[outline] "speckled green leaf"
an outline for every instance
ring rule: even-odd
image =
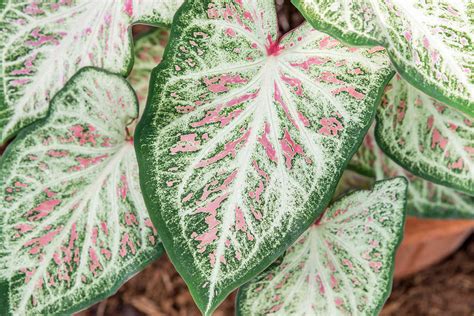
[[[129,26],[134,23],[170,24],[172,17],[183,0],[102,0],[18,1],[8,0],[0,14],[0,70],[0,143],[11,137],[28,124],[46,115],[50,100],[78,69],[87,66],[97,66],[115,73],[127,75],[133,63],[132,41],[129,33]]]
[[[348,47],[305,24],[278,40],[274,0],[220,0],[211,1],[193,0],[187,2],[175,17],[171,38],[163,61],[153,73],[151,83],[152,95],[137,130],[137,150],[145,201],[171,259],[187,283],[197,304],[205,314],[210,314],[231,291],[265,268],[304,231],[329,202],[342,170],[362,139],[369,125],[383,87],[392,75],[388,58],[378,49],[360,49]]]
[[[291,0],[316,28],[350,44],[357,45],[382,45],[386,48],[397,70],[413,85],[427,94],[474,117],[474,2],[470,0],[439,0],[435,1],[403,0],[354,0],[350,1],[340,0]]]
[[[387,177],[404,176],[408,178],[410,183],[408,190],[408,214],[421,217],[446,218],[474,218],[474,197],[445,186],[436,184],[420,177],[415,176],[386,156],[376,144],[373,134],[372,128],[365,138],[362,146],[353,157],[350,163],[350,168],[369,176],[380,180]],[[359,181],[359,183],[364,183],[364,181]]]
[[[123,78],[90,68],[83,68],[53,99],[49,116],[22,131],[8,148],[0,162],[0,207],[1,211],[0,234],[0,315],[33,315],[64,314],[74,312],[110,295],[128,278],[161,253],[161,247],[154,227],[147,213],[139,185],[137,163],[132,141],[126,129],[138,115],[137,100],[132,90]]]
[[[438,102],[410,85],[397,75],[392,80],[387,88],[382,104],[377,111],[377,123],[375,133],[377,141],[386,154],[413,173],[437,183],[447,185],[474,195],[474,122],[465,115],[458,111]]]
[[[135,44],[134,50],[135,52],[135,59],[133,68],[128,77],[128,80],[136,92],[139,104],[139,118],[142,115],[145,107],[148,94],[149,82],[152,70],[161,62],[165,48],[167,44],[169,36],[169,30],[162,28],[158,28],[143,35],[138,38]]]
[[[405,213],[407,181],[403,178],[377,182],[372,191],[356,191],[337,201],[326,210],[321,219],[307,230],[286,252],[284,256],[263,273],[243,287],[238,294],[238,315],[322,315],[377,315],[391,290],[394,255],[402,237]]]

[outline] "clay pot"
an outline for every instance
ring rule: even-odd
[[[405,226],[405,231],[404,238],[396,254],[394,277],[400,279],[411,275],[417,272],[441,261],[459,248],[466,239],[474,230],[474,220],[455,220],[421,219],[413,217],[408,217]]]

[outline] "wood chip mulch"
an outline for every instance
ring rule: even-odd
[[[381,316],[426,316],[448,315],[453,316],[474,316],[474,234],[455,254],[441,263],[404,280],[396,281],[392,294],[382,312]],[[197,316],[201,314],[193,302],[184,282],[165,255],[130,280],[113,296],[107,299],[85,311],[81,312],[76,316],[140,316],[144,315],[157,316]],[[219,316],[234,315],[235,292],[230,297],[225,300],[214,315]]]

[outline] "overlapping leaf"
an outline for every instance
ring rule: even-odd
[[[137,39],[134,49],[135,53],[135,59],[133,68],[128,77],[128,80],[136,92],[139,104],[140,116],[141,116],[145,107],[148,94],[149,82],[152,70],[161,62],[164,51],[168,41],[169,31],[163,28],[160,28],[146,33]]]
[[[358,45],[381,45],[386,47],[397,69],[406,80],[429,95],[457,108],[474,117],[474,18],[474,5],[471,0],[453,1],[449,0],[429,1],[405,0],[357,0],[351,1],[335,0],[292,0],[307,19],[317,28],[351,44]]]
[[[455,190],[449,187],[439,185],[419,177],[415,176],[408,171],[397,164],[384,154],[377,145],[373,133],[373,128],[365,137],[363,144],[357,153],[353,157],[350,163],[350,168],[362,173],[380,180],[388,177],[403,176],[407,177],[410,183],[408,190],[408,214],[416,216],[442,218],[448,217],[453,218],[474,218],[474,197]]]
[[[397,75],[392,80],[386,91],[382,104],[377,111],[377,123],[375,133],[378,142],[384,151],[397,162],[413,173],[438,183],[447,185],[474,195],[474,122],[461,113],[438,102],[410,85]]]
[[[407,182],[403,177],[377,182],[372,191],[357,191],[337,201],[327,209],[320,220],[306,231],[287,251],[283,257],[263,273],[243,287],[239,292],[238,301],[238,315],[376,315],[383,305],[391,289],[394,254],[403,234]]]
[[[152,73],[152,94],[143,118],[138,127],[136,144],[145,199],[171,259],[188,284],[197,304],[208,315],[228,293],[262,270],[302,233],[329,202],[343,168],[361,140],[368,126],[384,85],[392,75],[388,60],[380,49],[358,49],[344,46],[337,41],[305,24],[278,40],[274,0],[220,1],[188,1],[175,17],[171,38],[163,63]]]
[[[174,14],[183,0],[159,0],[155,1],[137,0],[98,1],[94,0],[56,1],[19,1],[7,0],[0,15],[0,67],[2,73],[0,77],[0,144],[12,136],[20,129],[33,121],[46,115],[50,100],[77,70],[85,66],[95,66],[125,75],[129,72],[133,61],[132,42],[129,32],[129,24],[136,23],[170,24]]]
[[[124,78],[86,67],[75,75],[53,99],[51,112],[47,119],[39,121],[21,132],[2,157],[0,168],[0,206],[1,212],[0,233],[0,314],[31,315],[72,313],[113,293],[122,282],[160,254],[161,248],[155,229],[147,213],[139,185],[137,163],[132,140],[127,133],[126,127],[138,116],[137,100]]]

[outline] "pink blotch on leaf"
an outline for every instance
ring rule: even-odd
[[[33,226],[29,224],[27,224],[21,223],[23,224],[19,224],[15,226],[15,229],[19,231],[19,233],[23,234],[23,233],[33,230]]]
[[[247,229],[247,227],[244,215],[242,211],[239,207],[236,207],[235,212],[235,226],[237,231],[241,231],[245,232]]]
[[[337,79],[337,74],[331,72],[325,71],[326,72],[322,72],[320,79],[326,82],[340,85],[341,84],[345,84],[345,82],[341,80]]]
[[[38,2],[33,2],[24,8],[24,13],[25,13],[29,15],[36,15],[43,14],[44,12],[43,10],[38,7]]]
[[[380,262],[371,261],[369,264],[369,265],[375,272],[379,272],[380,268],[382,267],[382,263]]]
[[[322,40],[319,41],[319,48],[322,49],[330,49],[338,45],[339,45],[340,42],[337,40],[329,36],[327,36],[322,39]]]
[[[19,86],[24,85],[29,82],[30,82],[30,79],[28,78],[22,78],[20,79],[16,79],[12,81],[11,82],[12,86]]]
[[[266,122],[264,128],[263,135],[259,138],[258,139],[259,143],[262,145],[265,151],[267,156],[270,160],[275,162],[277,161],[276,152],[272,144],[268,138],[268,134],[270,133],[270,126],[268,122]]]
[[[97,273],[96,270],[101,268],[102,267],[100,263],[97,255],[94,249],[93,248],[89,248],[89,256],[91,261],[89,265],[89,269],[96,277]]]
[[[157,232],[157,231],[151,220],[148,217],[144,222],[146,227],[148,227],[152,229],[154,235],[155,234],[156,236]]]
[[[404,34],[405,39],[409,42],[411,41],[412,37],[412,36],[411,32],[407,31],[405,31]]]
[[[100,156],[90,158],[78,157],[76,159],[79,163],[79,165],[77,166],[72,167],[71,170],[78,171],[83,170],[93,165],[95,165],[101,162],[105,159],[109,157],[107,156],[109,155],[105,154]]]
[[[294,141],[288,131],[288,130],[285,129],[283,138],[280,140],[280,144],[283,151],[283,155],[285,156],[286,160],[286,165],[287,169],[291,169],[292,167],[292,162],[294,158],[297,154],[304,156],[305,155],[302,147]],[[308,159],[306,163],[309,163]]]
[[[125,233],[122,238],[121,243],[121,248],[119,252],[120,256],[123,257],[127,255],[127,245],[130,249],[132,254],[134,254],[136,253],[136,249],[134,244],[132,240],[130,238],[128,234],[129,233]]]
[[[279,88],[276,82],[274,84],[274,98],[276,102],[280,104],[284,111],[286,116],[288,119],[296,129],[300,129],[298,125],[293,118],[288,108],[281,95],[280,89]]]
[[[346,92],[351,96],[358,100],[360,100],[364,99],[365,95],[359,92],[353,87],[342,87],[331,91],[333,95],[337,95],[341,93],[342,92]]]
[[[451,169],[463,170],[464,164],[464,162],[462,158],[459,158],[457,161],[451,164],[450,163],[448,167]]]
[[[259,184],[255,191],[251,191],[249,192],[249,196],[253,199],[254,199],[258,202],[260,202],[260,197],[264,190],[263,180],[259,180]]]
[[[171,154],[174,155],[180,152],[193,152],[199,150],[200,142],[201,141],[196,140],[197,134],[193,133],[192,134],[182,135],[180,137],[180,142],[170,149]]]
[[[124,7],[123,9],[126,14],[131,17],[133,16],[133,0],[125,0]]]
[[[130,226],[133,225],[138,225],[138,222],[136,217],[133,213],[129,212],[125,212],[125,221],[126,225]]]
[[[229,36],[230,37],[235,37],[236,33],[235,33],[234,29],[230,28],[227,28],[225,32],[225,34]]]
[[[245,132],[246,133],[234,141],[232,141],[224,145],[224,150],[218,153],[214,156],[208,159],[203,160],[199,162],[195,167],[200,168],[205,167],[214,163],[230,155],[235,158],[237,147],[238,145],[247,141],[250,134],[250,129]]]
[[[446,147],[448,143],[448,139],[443,137],[439,131],[439,130],[435,128],[433,131],[432,136],[432,140],[431,147],[433,150],[436,146],[437,145],[442,149],[444,150]]]
[[[337,118],[333,117],[328,117],[330,118],[322,118],[320,121],[321,126],[322,124],[322,128],[320,128],[318,132],[323,135],[330,136],[337,136],[339,131],[341,131],[345,128],[343,126]]]
[[[304,127],[306,127],[310,126],[310,122],[308,118],[304,116],[301,112],[298,112],[298,117],[303,124]]]
[[[121,175],[120,178],[120,180],[121,184],[118,189],[119,193],[120,197],[121,195],[122,200],[125,200],[127,196],[128,188],[128,183],[127,179],[125,175]]]
[[[372,54],[373,53],[379,52],[380,51],[384,51],[385,49],[384,47],[380,46],[376,46],[368,50],[368,53]]]
[[[55,207],[61,203],[61,200],[55,199],[51,200],[47,200],[41,203],[36,207],[27,213],[27,215],[29,215],[36,214],[27,218],[31,221],[36,221],[45,217],[51,212],[53,211]]]
[[[43,247],[49,244],[53,239],[53,238],[61,232],[61,228],[57,228],[56,230],[51,231],[40,237],[31,239],[24,244],[25,247],[28,247],[32,245],[36,245],[30,249],[29,252],[31,254],[36,254],[40,252],[42,248]]]
[[[230,84],[234,84],[247,83],[247,80],[243,78],[239,75],[233,75],[225,74],[220,76],[209,79],[205,78],[204,81],[209,91],[213,92],[214,93],[225,92],[229,90],[228,86],[226,85]]]
[[[207,231],[200,235],[195,234],[195,240],[200,241],[200,243],[197,248],[202,252],[205,251],[207,245],[208,245],[217,239],[217,226],[220,222],[216,218],[217,213],[217,209],[221,206],[222,202],[228,197],[228,193],[219,196],[215,199],[207,203],[203,206],[198,208],[194,213],[206,213],[209,215],[205,217],[205,221],[208,226]]]
[[[323,65],[328,62],[329,62],[329,59],[325,59],[318,57],[310,57],[309,59],[303,62],[299,63],[291,63],[290,65],[293,67],[297,67],[301,68],[306,71],[309,70],[312,65]]]

